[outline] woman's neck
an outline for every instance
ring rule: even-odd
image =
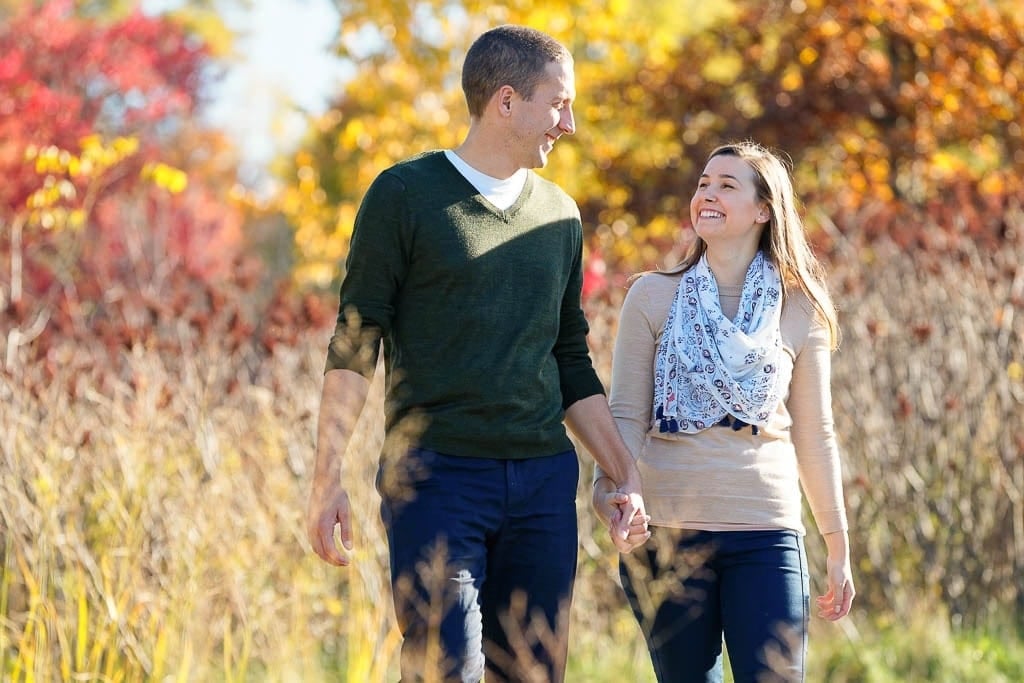
[[[737,286],[744,284],[747,271],[757,252],[756,246],[753,251],[738,251],[721,253],[725,250],[708,250],[706,254],[708,265],[715,277],[716,282],[720,285]]]

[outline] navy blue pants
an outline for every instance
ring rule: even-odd
[[[735,683],[770,681],[803,681],[809,609],[809,587],[803,538],[792,530],[706,532],[652,527],[652,537],[642,548],[620,558],[620,575],[625,593],[644,634],[659,683],[721,683],[723,674],[722,655],[723,635]]]
[[[381,512],[388,538],[395,609],[403,640],[401,656],[402,681],[416,681],[440,667],[445,680],[478,683],[487,669],[498,680],[520,681],[531,676],[559,682],[564,675],[570,599],[576,571],[578,537],[575,501],[579,472],[575,450],[548,457],[510,460],[450,456],[415,448],[398,460],[382,461],[376,484],[382,496]]]

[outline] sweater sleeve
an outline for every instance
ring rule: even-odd
[[[587,341],[589,329],[581,304],[583,278],[582,259],[582,224],[578,228],[569,279],[563,295],[560,309],[558,337],[553,348],[558,365],[563,410],[580,400],[593,395],[604,394],[604,388],[593,366]]]
[[[798,461],[800,481],[820,533],[824,534],[848,529],[842,485],[840,454],[835,434],[831,401],[830,374],[831,376],[828,330],[815,316],[811,321],[808,339],[795,360],[787,408],[792,418],[792,437]]]
[[[613,353],[611,386],[609,399],[611,412],[621,435],[635,461],[638,457],[650,426],[653,398],[653,364],[660,327],[651,320],[649,295],[646,278],[660,276],[648,275],[636,281],[627,293],[620,312]],[[595,479],[603,475],[599,468],[595,472]]]
[[[364,197],[357,214],[346,264],[346,272],[341,286],[339,310],[335,329],[328,347],[325,371],[342,368],[349,369],[370,377],[376,366],[381,337],[390,332],[395,309],[395,297],[404,279],[408,264],[408,248],[411,242],[404,183],[394,175],[384,172],[374,181]]]

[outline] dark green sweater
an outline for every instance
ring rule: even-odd
[[[577,205],[560,188],[531,172],[517,202],[503,212],[486,201],[440,152],[429,152],[400,163],[382,173],[369,188],[357,215],[341,291],[338,324],[328,350],[326,369],[349,368],[371,376],[380,340],[383,336],[387,377],[386,444],[400,448],[403,436],[416,445],[450,455],[501,458],[525,458],[552,455],[572,447],[562,423],[565,406],[604,390],[592,366],[586,339],[588,327],[579,303],[582,281],[582,227]]]

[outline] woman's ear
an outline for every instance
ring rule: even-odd
[[[769,207],[765,204],[761,204],[756,218],[756,222],[761,223],[766,223],[770,220],[771,215]]]

